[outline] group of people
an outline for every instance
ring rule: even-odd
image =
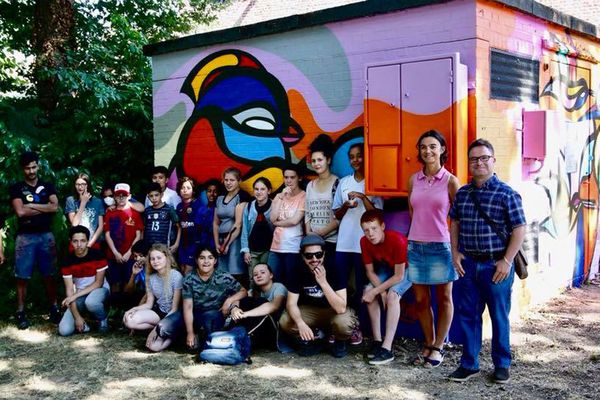
[[[24,311],[26,287],[35,263],[43,275],[50,304],[50,319],[59,323],[59,335],[90,331],[89,323],[104,331],[108,330],[108,304],[123,311],[122,324],[130,330],[149,331],[146,344],[151,351],[161,351],[180,338],[191,348],[197,348],[206,334],[267,316],[278,322],[280,330],[292,338],[300,355],[314,355],[328,345],[333,357],[345,357],[348,343],[363,342],[356,311],[365,306],[369,316],[372,341],[366,356],[369,364],[380,365],[394,361],[393,344],[400,316],[400,299],[412,286],[424,339],[423,349],[411,362],[434,369],[444,361],[444,346],[455,312],[465,340],[460,366],[448,378],[463,382],[478,373],[483,309],[488,306],[493,327],[492,350],[495,383],[507,383],[511,361],[508,318],[514,270],[512,263],[524,237],[525,224],[520,195],[494,175],[494,149],[490,142],[479,138],[468,146],[468,160],[472,181],[464,186],[443,166],[449,157],[446,141],[438,131],[423,132],[417,143],[418,159],[424,168],[410,177],[408,201],[411,220],[408,236],[386,228],[381,197],[365,195],[363,143],[351,144],[348,155],[353,174],[340,179],[330,171],[334,145],[327,135],[319,135],[310,146],[310,164],[317,176],[304,189],[298,165],[283,167],[284,188],[273,197],[270,179],[259,177],[253,183],[253,198],[241,189],[241,172],[233,167],[225,169],[220,180],[205,182],[201,190],[191,178],[180,177],[176,192],[168,187],[167,168],[157,167],[147,188],[145,204],[134,199],[126,182],[102,188],[102,200],[94,196],[88,175],[81,174],[76,178],[74,196],[68,198],[64,209],[72,226],[69,232],[70,248],[61,270],[65,285],[64,316],[58,307],[53,279],[55,248],[50,222],[59,205],[54,186],[38,179],[38,157],[29,151],[21,156],[25,180],[11,186],[11,201],[19,220],[15,251],[15,275],[17,279],[17,325],[21,330],[30,326]],[[455,308],[452,296],[453,283],[460,288]],[[507,239],[497,236],[496,229],[503,231]],[[433,312],[432,297],[437,305],[437,314]],[[382,333],[382,310],[386,316]]]

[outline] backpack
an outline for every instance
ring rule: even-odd
[[[200,352],[199,357],[201,361],[223,365],[237,365],[243,362],[251,363],[250,355],[251,345],[250,337],[244,327],[238,326],[228,331],[221,331],[213,332],[208,336],[204,350]]]

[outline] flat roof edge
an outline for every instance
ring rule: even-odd
[[[323,24],[382,14],[430,5],[449,2],[453,0],[370,0],[365,2],[355,3],[311,12],[304,14],[298,14],[286,17],[215,31],[202,33],[156,43],[145,45],[143,49],[145,56],[152,56],[194,48],[224,43],[266,35],[273,34],[315,26]]]
[[[299,14],[252,24],[215,31],[196,34],[156,43],[145,45],[143,49],[145,55],[150,57],[193,48],[225,43],[261,36],[280,33],[330,23],[371,16],[425,6],[449,2],[453,0],[370,0],[365,2],[357,3],[320,10],[304,14]],[[591,23],[587,22],[531,0],[489,0],[526,13],[599,40],[597,27]]]
[[[532,0],[490,0],[507,6],[527,13],[534,16],[548,21],[585,35],[591,36],[596,39],[600,38],[598,34],[598,28],[593,24],[557,10]]]

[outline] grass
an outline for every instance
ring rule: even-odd
[[[363,359],[366,344],[351,349],[349,356],[341,360],[335,359],[326,353],[307,358],[259,350],[252,355],[253,364],[228,367],[197,363],[197,356],[179,347],[155,355],[144,349],[145,337],[141,335],[128,336],[126,332],[114,331],[103,335],[96,332],[64,338],[56,336],[56,327],[38,317],[29,330],[19,332],[11,321],[0,322],[0,399],[7,399],[209,399],[426,399],[435,398],[472,399],[526,398],[531,399],[594,398],[598,395],[594,381],[600,372],[600,329],[600,287],[570,291],[513,329],[513,346],[514,358],[511,381],[508,385],[495,385],[487,379],[492,370],[489,341],[484,342],[481,359],[482,375],[462,384],[448,382],[446,378],[458,365],[461,350],[457,347],[449,347],[444,363],[439,368],[431,369],[410,366],[409,361],[420,348],[415,341],[398,339],[395,345],[396,361],[383,367],[369,366]]]

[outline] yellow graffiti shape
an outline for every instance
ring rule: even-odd
[[[273,190],[276,190],[283,185],[284,182],[282,169],[272,167],[262,170],[256,174],[244,180],[240,185],[241,188],[248,193],[253,193],[253,188],[252,186],[255,180],[260,177],[265,177],[271,182]]]
[[[238,64],[238,56],[231,54],[227,54],[216,58],[207,63],[206,65],[201,68],[192,81],[191,85],[195,95],[195,99],[197,102],[200,89],[203,83],[206,78],[213,70],[226,66],[234,66]]]

